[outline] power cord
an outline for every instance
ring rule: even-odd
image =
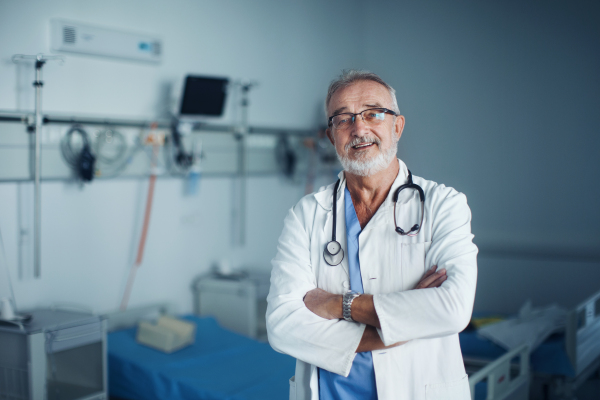
[[[81,125],[73,125],[61,140],[60,146],[62,155],[67,164],[72,168],[80,179],[84,181],[90,181],[93,179],[95,171],[95,164],[96,158],[91,150],[89,138],[86,132]],[[75,133],[80,136],[82,141],[82,145],[81,149],[74,150],[73,145],[72,138]]]
[[[128,151],[129,147],[127,140],[124,134],[112,128],[106,128],[95,133],[95,140],[93,144],[93,152],[96,156],[96,172],[97,176],[106,177],[113,177],[119,175],[125,168],[128,164],[134,153],[139,149],[135,145],[131,152]]]
[[[181,134],[178,129],[179,121],[174,117],[172,124],[172,128],[171,135],[175,152],[174,156],[175,162],[177,165],[187,171],[194,163],[194,156],[191,152],[186,152],[184,146]]]

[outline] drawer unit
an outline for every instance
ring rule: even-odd
[[[245,273],[232,275],[212,275],[198,279],[194,286],[194,310],[197,315],[210,315],[215,317],[219,323],[223,327],[250,337],[266,341],[266,326],[265,317],[267,304],[266,300],[269,289],[270,273]]]
[[[37,400],[41,399],[52,400],[98,400],[107,398],[106,349],[106,323],[100,317],[78,312],[59,310],[41,310],[30,311],[32,318],[26,323],[19,325],[4,323],[0,324],[0,400]]]

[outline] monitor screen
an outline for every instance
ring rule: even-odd
[[[221,116],[224,109],[228,80],[225,78],[219,78],[187,75],[185,80],[185,84],[181,104],[180,115],[194,115]]]

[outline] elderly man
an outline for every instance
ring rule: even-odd
[[[470,227],[471,213],[464,195],[451,188],[413,175],[402,161],[396,158],[397,147],[406,119],[400,115],[394,89],[375,74],[361,71],[347,71],[330,84],[325,106],[329,117],[327,134],[344,169],[337,182],[301,199],[288,213],[273,264],[267,314],[267,331],[272,348],[297,358],[295,377],[290,380],[290,399],[408,399],[470,399],[470,394],[457,334],[467,326],[471,315],[476,287],[476,249]]]

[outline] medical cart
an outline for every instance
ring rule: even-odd
[[[243,272],[228,275],[214,274],[199,278],[194,284],[194,313],[201,316],[209,315],[214,316],[222,327],[258,340],[267,341],[265,316],[267,304],[266,300],[270,285],[270,272]]]
[[[28,321],[21,323],[0,323],[0,400],[37,400],[41,399],[52,400],[98,400],[107,398],[106,347],[106,322],[101,317],[79,312],[50,309],[38,309],[28,313],[31,317]]]

